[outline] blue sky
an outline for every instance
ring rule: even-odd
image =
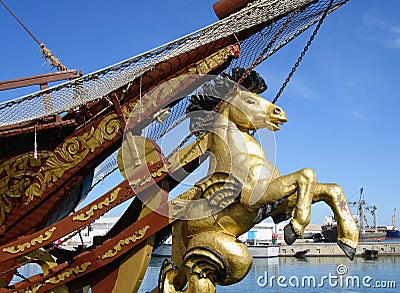
[[[305,167],[311,167],[316,171],[318,180],[322,182],[335,182],[341,184],[349,201],[357,200],[360,188],[364,187],[365,200],[378,207],[378,223],[384,225],[391,225],[391,215],[396,207],[400,212],[400,197],[398,187],[400,161],[398,151],[400,140],[398,119],[400,75],[400,2],[396,0],[352,0],[327,18],[312,46],[278,103],[287,111],[289,122],[276,134],[277,144],[277,166],[283,175]],[[40,41],[44,42],[67,67],[82,70],[84,74],[103,68],[168,42],[217,21],[212,9],[215,0],[159,1],[79,1],[75,0],[65,1],[9,1],[5,1]],[[0,80],[4,80],[48,72],[52,69],[41,59],[38,46],[0,5],[1,35]],[[263,96],[272,99],[286,77],[312,31],[307,31],[303,36],[297,39],[257,68],[270,86]],[[328,208],[319,204],[312,209],[312,222],[320,224],[330,212]],[[0,92],[1,102],[38,89],[30,88],[25,90]]]

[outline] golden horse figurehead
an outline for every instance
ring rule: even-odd
[[[310,220],[310,211],[312,203],[320,201],[326,202],[332,210],[338,222],[338,244],[349,258],[353,259],[358,242],[358,229],[345,200],[342,189],[337,184],[325,184],[317,182],[315,172],[308,167],[291,174],[281,176],[273,163],[268,160],[261,146],[252,135],[252,131],[263,128],[276,132],[287,120],[285,111],[257,94],[266,89],[265,81],[253,71],[241,83],[252,91],[226,85],[226,81],[216,80],[212,86],[207,85],[204,92],[191,97],[191,103],[188,108],[189,113],[196,112],[218,110],[214,115],[202,113],[191,116],[191,128],[209,134],[209,149],[211,155],[207,176],[182,195],[188,202],[179,219],[174,222],[172,230],[173,243],[172,252],[172,261],[165,261],[160,271],[159,290],[163,292],[209,292],[215,292],[216,284],[227,285],[238,282],[246,276],[252,265],[252,258],[247,247],[236,238],[251,229],[257,222],[271,216],[276,223],[292,218],[285,228],[285,241],[290,245],[303,233]],[[237,68],[232,75],[237,76],[244,74]]]

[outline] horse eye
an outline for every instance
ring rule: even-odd
[[[248,104],[255,104],[255,101],[251,99],[250,99],[246,101]]]

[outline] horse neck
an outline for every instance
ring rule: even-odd
[[[250,140],[254,140],[250,134],[248,129],[243,129],[239,127],[231,120],[227,114],[222,115],[217,115],[214,120],[212,128],[213,135],[216,135],[224,139],[228,139],[228,140],[237,138],[238,136],[244,139],[237,142],[239,147],[246,143]]]
[[[232,122],[227,119],[220,119],[216,118],[214,122],[212,130],[210,134],[210,151],[213,155],[210,159],[208,174],[210,175],[216,172],[221,172],[233,175],[233,176],[244,184],[248,177],[252,172],[253,168],[259,168],[262,166],[262,176],[269,180],[279,177],[279,171],[275,167],[274,163],[268,160],[261,145],[246,131],[240,129]]]
[[[215,155],[210,158],[209,173],[218,172],[232,173],[237,171],[240,169],[246,169],[249,167],[244,165],[248,164],[248,160],[243,160],[239,166],[235,166],[236,160],[234,159],[247,157],[249,149],[248,144],[251,143],[256,143],[253,137],[246,131],[239,129],[237,125],[231,121],[225,116],[219,115],[215,118],[212,129],[210,133],[210,142],[211,140],[210,150],[213,155]],[[239,173],[237,176],[241,176]]]

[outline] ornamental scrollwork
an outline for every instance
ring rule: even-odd
[[[110,197],[106,197],[104,200],[97,204],[91,206],[91,208],[85,212],[80,214],[73,217],[73,221],[85,221],[87,220],[95,214],[93,213],[97,210],[101,210],[103,207],[107,207],[117,199],[118,197],[119,192],[122,188],[118,187],[111,193]]]
[[[51,227],[51,228],[47,230],[44,234],[45,235],[40,235],[23,244],[17,245],[17,247],[13,246],[3,248],[3,252],[6,252],[14,254],[21,252],[25,251],[24,250],[36,245],[36,244],[40,244],[44,241],[49,240],[56,228],[57,227]]]
[[[134,243],[138,240],[144,237],[147,231],[150,227],[151,226],[146,225],[141,229],[136,232],[131,236],[119,241],[118,244],[113,247],[113,250],[110,250],[105,253],[101,258],[104,259],[108,258],[113,257],[122,249],[122,246],[127,245],[131,242]]]
[[[71,277],[73,275],[77,275],[81,273],[86,271],[86,270],[91,264],[90,262],[86,262],[78,266],[71,268],[64,272],[60,274],[55,277],[50,278],[44,282],[46,283],[57,284],[63,281],[67,278]]]
[[[44,151],[37,152],[36,159],[32,151],[27,153],[14,157],[0,165],[0,226],[4,223],[6,218],[6,214],[12,210],[13,206],[12,199],[20,199],[35,178],[40,167],[48,158],[52,152]]]
[[[80,136],[73,137],[68,139],[59,147],[57,147],[53,153],[51,153],[45,164],[39,171],[36,182],[35,182],[29,186],[25,193],[27,199],[25,204],[30,204],[35,197],[41,197],[46,189],[51,187],[55,183],[64,175],[66,171],[70,170],[75,167],[85,159],[89,153],[93,153],[98,148],[106,141],[112,140],[117,134],[121,126],[118,114],[111,114],[103,119],[100,123],[97,128],[92,128],[87,132]]]

